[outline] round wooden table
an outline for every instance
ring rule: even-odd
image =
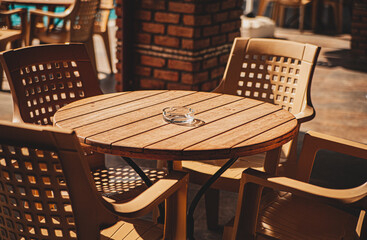
[[[162,90],[142,91],[124,92],[101,95],[80,100],[72,103],[58,110],[53,118],[55,126],[75,130],[81,142],[91,147],[96,151],[125,157],[172,161],[177,160],[205,160],[226,158],[230,159],[208,182],[198,193],[191,204],[188,215],[188,227],[193,229],[193,212],[200,198],[213,182],[240,157],[264,152],[268,152],[265,162],[265,171],[274,173],[277,165],[281,146],[292,139],[298,131],[298,123],[294,116],[276,105],[238,96],[206,92]],[[162,108],[173,106],[187,106],[195,110],[195,123],[201,123],[188,126],[178,125],[164,121],[162,114]],[[192,236],[192,230],[188,230],[188,236]]]

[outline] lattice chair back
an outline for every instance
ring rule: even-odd
[[[52,118],[57,109],[73,101],[87,97],[102,94],[97,77],[92,66],[91,61],[83,44],[57,44],[53,45],[43,45],[21,48],[0,53],[0,59],[7,76],[12,94],[14,111],[13,121],[32,123],[43,125],[48,125],[52,124]]]
[[[77,0],[75,4],[75,11],[70,18],[71,22],[70,33],[70,42],[86,42],[92,39],[94,26],[94,22],[100,5],[100,0]]]
[[[236,38],[234,42],[225,73],[222,81],[218,88],[213,91],[231,94],[238,95],[272,103],[280,106],[295,115],[301,112],[307,105],[311,105],[310,92],[311,81],[319,51],[319,47],[313,45],[294,42],[285,40],[269,39],[260,39]]]
[[[100,8],[97,14],[96,15],[94,26],[94,32],[96,33],[102,32],[106,32],[108,27],[108,22],[111,10],[115,7],[114,6],[113,0],[101,0],[100,4]]]
[[[93,211],[100,216],[107,216],[99,210],[104,208],[95,200],[99,197],[95,189],[85,161],[82,160],[81,150],[76,136],[72,131],[55,129],[50,127],[40,127],[28,124],[15,124],[0,122],[0,220],[1,239],[9,239],[13,240],[24,239],[95,239],[99,234],[99,226],[104,224],[107,226],[113,224],[117,218],[111,214],[110,219],[102,223],[91,217],[86,222],[82,215],[89,211]]]

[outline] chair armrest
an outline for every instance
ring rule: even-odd
[[[105,5],[101,4],[101,7],[100,5],[99,10],[113,10],[114,8],[114,6],[112,5]]]
[[[146,190],[135,198],[128,202],[124,203],[117,203],[113,200],[107,197],[103,197],[112,207],[114,209],[115,213],[123,217],[133,218],[140,217],[150,212],[162,202],[178,191],[180,189],[186,186],[187,188],[188,180],[188,174],[186,173],[174,171],[169,174],[164,178],[159,180]]]
[[[65,18],[70,15],[70,11],[68,11],[68,9],[63,12],[59,13],[52,12],[48,11],[44,11],[39,9],[31,9],[33,10],[29,10],[30,16],[34,15],[39,16],[44,16],[52,18],[61,18],[59,19]]]
[[[296,179],[305,182],[309,182],[310,177],[313,165],[317,152],[322,149],[328,150],[352,156],[360,158],[367,159],[367,145],[339,138],[316,132],[310,131],[306,133],[303,142],[303,146],[299,157],[297,175]]]
[[[0,15],[5,15],[20,14],[26,14],[27,9],[26,11],[26,9],[18,8],[19,9],[7,10],[2,10],[0,11]]]
[[[269,175],[269,174],[252,169],[248,169],[244,171],[243,176],[246,179],[245,182],[249,182],[257,184],[266,187],[274,189],[274,190],[291,192],[296,195],[311,199],[319,200],[328,202],[334,204],[352,204],[357,202],[367,196],[367,182],[357,187],[348,189],[333,189],[321,187],[289,178],[285,177],[277,177]]]
[[[300,123],[306,122],[313,119],[315,116],[315,111],[313,107],[307,105],[305,109],[297,114],[295,114],[295,117],[298,121]]]

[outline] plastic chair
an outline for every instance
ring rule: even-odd
[[[20,122],[31,123],[41,125],[53,125],[53,114],[63,106],[71,102],[88,97],[103,94],[99,86],[99,82],[92,67],[92,63],[83,44],[77,43],[67,44],[41,45],[11,50],[0,53],[0,59],[8,78],[13,100],[13,122]],[[121,168],[105,168],[105,159],[104,154],[91,151],[84,144],[85,157],[93,170],[93,174],[98,191],[102,192],[105,195],[121,199],[129,199],[135,196],[147,188],[136,172],[127,167]],[[162,177],[167,173],[159,169],[146,169],[148,176],[151,176],[151,180],[155,181]],[[127,184],[117,184],[116,179],[121,179],[121,175]]]
[[[93,66],[96,70],[93,37],[92,39],[93,33],[95,17],[98,11],[100,2],[99,0],[76,0],[74,4],[69,7],[63,12],[59,13],[44,11],[37,9],[29,11],[30,15],[30,21],[29,42],[31,45],[34,38],[38,38],[41,43],[46,43],[50,44],[59,43],[77,42],[86,44],[88,52],[93,60]],[[37,29],[37,24],[39,19],[45,17],[52,19],[57,19],[62,22],[61,27],[54,24],[47,26],[46,29]]]
[[[0,16],[1,20],[0,22],[1,26],[0,33],[0,51],[6,50],[8,43],[12,43],[12,47],[20,47],[22,43],[27,46],[26,31],[27,18],[27,13],[25,9],[17,9],[15,10],[0,10]],[[19,15],[21,20],[20,26],[19,28],[15,28],[12,26],[10,18],[13,15]],[[0,90],[2,90],[3,74],[3,69],[0,64]],[[0,3],[1,5],[1,0]]]
[[[111,11],[111,10],[115,9],[114,8],[113,0],[101,0],[101,4],[95,20],[94,29],[94,34],[100,35],[101,36],[104,43],[105,49],[107,55],[107,59],[109,64],[111,74],[112,72],[113,74],[113,63],[111,53],[110,41],[109,36],[109,30],[108,23]]]
[[[311,102],[310,94],[311,82],[320,48],[316,46],[284,40],[253,38],[236,38],[231,51],[223,79],[214,92],[237,95],[272,103],[280,106],[295,115],[300,124],[314,118],[315,112]],[[235,164],[226,171],[221,176],[211,187],[205,195],[207,220],[209,229],[216,229],[218,221],[219,190],[238,192],[242,171],[249,167],[256,167],[263,170],[264,154],[238,159]],[[190,181],[199,184],[203,184],[228,160],[206,161],[181,161],[182,169],[190,173]],[[283,165],[280,169],[286,175],[294,175],[297,164],[296,155],[297,141],[292,141],[282,147],[282,156],[281,161]]]
[[[286,8],[299,8],[299,30],[302,32],[304,29],[304,25],[305,11],[306,5],[307,5],[311,4],[313,0],[277,0],[277,2],[276,7],[278,8],[276,11],[275,20],[276,22],[279,18],[279,27],[283,27],[284,23],[285,11]],[[314,26],[314,24],[311,25]],[[315,16],[314,14],[313,17]]]
[[[99,239],[163,239],[186,239],[186,204],[188,177],[185,173],[173,172],[164,179],[160,180],[136,198],[128,202],[118,203],[111,199],[100,195],[96,189],[88,166],[83,158],[83,154],[75,132],[51,127],[38,126],[29,124],[17,124],[0,121],[0,151],[1,191],[0,195],[1,209],[0,214],[2,221],[0,221],[2,239],[78,239],[82,240]],[[160,202],[165,202],[167,211],[164,225],[137,218],[145,215],[154,209]]]
[[[299,8],[299,30],[302,32],[304,28],[305,9],[307,5],[312,4],[312,11],[311,15],[312,17],[312,21],[311,26],[312,30],[315,30],[317,25],[317,15],[318,7],[315,0],[261,0],[259,7],[259,14],[263,15],[266,7],[269,2],[274,2],[273,11],[273,15],[272,17],[275,22],[279,21],[279,27],[283,27],[284,23],[285,13],[285,8]],[[324,6],[331,6],[333,9],[334,20],[338,34],[342,32],[343,10],[343,0],[326,0],[322,2]]]
[[[276,177],[248,168],[242,175],[241,185],[235,218],[232,232],[229,224],[225,229],[224,239],[310,239],[314,240],[319,239],[367,239],[367,218],[364,214],[367,209],[367,182],[357,187],[348,189],[333,189],[316,186],[308,183],[316,155],[319,150],[324,149],[360,158],[367,159],[367,145],[341,139],[314,132],[310,132],[305,135],[303,147],[300,157],[297,178]],[[263,187],[277,191],[261,194]]]

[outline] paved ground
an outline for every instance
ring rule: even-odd
[[[312,130],[360,142],[367,144],[367,66],[366,61],[350,56],[350,35],[329,36],[325,35],[316,35],[306,32],[301,34],[298,30],[290,29],[277,29],[275,36],[279,38],[311,43],[321,46],[322,49],[314,75],[311,94],[316,113],[315,119],[301,127],[301,132]],[[340,155],[333,155],[332,158],[326,158],[316,161],[312,179],[316,184],[339,188],[355,186],[361,183],[360,179],[367,181],[367,164],[359,160],[347,158]],[[101,39],[96,38],[98,67],[101,86],[105,92],[114,92],[114,78],[109,72]],[[195,234],[197,239],[221,239],[221,232],[210,232],[206,230],[205,221],[205,213],[201,201],[195,213]],[[224,192],[221,197],[221,211],[220,223],[223,224],[234,215],[236,202],[236,194]],[[0,119],[11,120],[12,106],[10,93],[3,90],[0,94]],[[190,186],[190,199],[199,186]],[[9,89],[5,81],[3,89]],[[113,47],[116,43],[111,40]],[[110,37],[114,36],[113,30]]]

